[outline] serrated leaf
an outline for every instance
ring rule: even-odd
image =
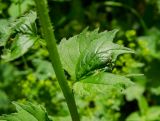
[[[79,94],[86,94],[90,95],[90,93],[98,92],[102,93],[106,93],[106,91],[108,91],[115,90],[117,87],[117,90],[122,91],[128,87],[132,86],[134,83],[130,81],[131,80],[123,76],[113,74],[105,72],[99,72],[101,73],[97,73],[87,77],[87,78],[80,80],[80,81],[75,83],[73,87],[74,91]]]
[[[27,52],[33,45],[36,40],[40,38],[36,35],[36,30],[35,21],[37,17],[36,12],[30,11],[32,12],[30,12],[24,16],[21,17],[13,22],[12,20],[10,23],[6,24],[7,31],[4,31],[3,34],[5,35],[1,36],[0,45],[1,46],[5,46],[5,49],[3,49],[3,55],[1,57],[6,61],[11,61],[18,58]],[[4,25],[3,27],[5,28]],[[2,34],[1,31],[0,33]]]
[[[16,107],[17,113],[12,113],[14,114],[0,116],[0,120],[9,121],[51,121],[48,117],[48,116],[44,108],[41,106],[29,103],[25,104],[27,105],[21,104],[15,102],[13,103]]]
[[[65,70],[71,75],[72,79],[77,80],[75,79],[79,80],[82,77],[95,70],[106,67],[116,60],[117,56],[124,53],[133,53],[133,51],[131,49],[115,44],[112,42],[114,37],[117,32],[117,30],[110,31],[106,31],[99,33],[98,34],[98,29],[91,32],[88,32],[87,29],[82,32],[82,33],[71,38],[69,40],[63,39],[60,44],[59,47],[60,59],[61,57],[62,64]]]
[[[2,56],[1,55],[2,59],[4,59],[6,61],[11,61],[21,56],[26,53],[29,49],[31,47],[32,47],[36,40],[38,40],[38,37],[29,35],[19,35],[15,37],[13,41],[14,41],[10,48],[6,50],[4,50],[4,52]]]
[[[36,33],[35,22],[35,21],[37,17],[36,12],[30,11],[29,13],[24,16],[23,16],[19,18],[14,21],[10,20],[6,21],[4,25],[1,27],[0,25],[0,46],[5,46],[7,42],[10,39],[14,39],[11,37],[14,33],[15,38],[17,36],[15,35],[19,33],[28,34],[34,34]],[[1,21],[1,23],[4,23],[4,21]]]
[[[67,40],[64,38],[59,45],[58,49],[60,54],[61,61],[64,69],[71,75],[74,80],[76,76],[75,73],[76,65],[78,61],[78,59],[81,54],[87,47],[90,42],[95,38],[97,38],[98,34],[98,29],[95,30],[91,32],[88,32],[86,28],[83,32],[78,35],[77,35],[73,37],[69,38],[69,40]]]
[[[80,55],[76,68],[76,73],[77,79],[79,79],[88,73],[97,69],[106,67],[107,66],[108,66],[115,61],[118,55],[125,53],[133,53],[133,51],[131,49],[123,47],[123,46],[116,44],[115,45],[112,41],[117,31],[115,30],[109,32],[107,32],[106,35],[92,41],[90,44],[87,48],[85,52]]]
[[[11,31],[9,27],[9,21],[7,20],[0,20],[0,46],[4,46],[6,43],[6,42],[9,38],[11,32],[9,31]]]
[[[9,26],[11,30],[15,32],[16,31],[20,32],[21,33],[33,34],[35,31],[35,27],[34,29],[35,25],[34,27],[35,23],[35,21],[37,17],[37,16],[36,12],[32,11],[30,11],[30,12],[23,16],[18,19],[17,18],[14,22],[10,22],[10,25]]]

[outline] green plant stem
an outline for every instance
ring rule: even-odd
[[[146,25],[144,21],[136,10],[126,5],[119,2],[107,1],[103,4],[110,6],[121,7],[122,7],[128,10],[137,17],[145,33],[146,31],[147,33],[147,29],[148,30]]]
[[[48,10],[47,0],[35,0],[36,5],[37,9],[38,15],[42,29],[42,34],[47,43],[47,47],[49,52],[49,56],[51,60],[53,67],[55,71],[56,76],[63,93],[65,98],[71,115],[72,121],[80,121],[78,113],[77,108],[75,101],[74,96],[71,89],[69,88],[62,66],[58,52],[56,44],[56,40],[54,35],[52,26],[51,21],[49,17]]]

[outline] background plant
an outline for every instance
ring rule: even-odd
[[[148,104],[148,110],[153,107],[155,112],[158,112],[158,108],[154,108],[153,106],[159,106],[159,34],[159,13],[158,0],[150,1],[145,1],[141,0],[136,2],[132,0],[124,1],[119,1],[119,2],[135,9],[140,15],[144,21],[148,29],[146,34],[135,16],[127,10],[125,8],[115,7],[105,5],[105,1],[98,1],[94,0],[89,2],[83,1],[79,1],[83,9],[79,10],[81,14],[81,19],[76,17],[77,13],[72,11],[74,4],[70,1],[53,1],[49,0],[51,19],[55,26],[55,33],[57,40],[61,40],[62,37],[69,37],[78,33],[88,26],[90,30],[94,30],[95,28],[100,27],[100,31],[108,29],[109,30],[116,28],[121,28],[113,42],[124,45],[137,51],[135,55],[127,54],[119,56],[112,73],[120,74],[137,73],[143,73],[144,77],[132,77],[132,79],[138,86],[127,90],[125,96],[120,95],[116,90],[107,92],[107,95],[92,93],[87,93],[92,96],[81,95],[81,96],[76,95],[77,101],[80,108],[80,113],[85,116],[84,119],[93,120],[125,120],[131,113],[139,110],[137,98],[137,94],[143,95]],[[48,53],[45,46],[45,41],[41,40],[35,42],[33,46],[25,53],[24,58],[22,57],[18,58],[10,63],[5,63],[1,60],[0,68],[1,68],[1,96],[2,103],[1,108],[1,113],[5,113],[14,112],[14,108],[9,102],[17,99],[20,102],[25,102],[25,100],[35,101],[45,106],[49,114],[56,116],[68,116],[68,111],[65,105],[64,99],[59,90],[59,87],[55,81],[55,77],[51,74],[53,70],[47,69],[46,70],[44,64],[51,66],[48,60]],[[10,18],[15,19],[7,12],[13,1],[1,1],[1,5],[3,4],[0,15],[3,19],[3,22]],[[130,92],[136,88],[137,92],[131,96]],[[159,120],[159,114],[156,115],[154,120]],[[65,7],[70,8],[68,11],[63,11]],[[140,115],[141,121],[145,114]],[[28,9],[33,8],[34,4],[28,8]],[[36,31],[39,33],[39,29]],[[54,109],[50,107],[55,107]],[[51,87],[53,88],[46,88]]]

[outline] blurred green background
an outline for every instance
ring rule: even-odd
[[[78,34],[88,26],[90,31],[96,28],[100,28],[100,31],[106,30],[119,29],[119,31],[114,41],[117,43],[125,46],[131,48],[136,51],[135,55],[126,54],[119,57],[115,64],[113,71],[113,73],[122,74],[145,74],[142,76],[135,76],[130,75],[133,81],[136,85],[124,91],[123,94],[114,90],[104,92],[103,94],[98,92],[89,92],[89,94],[76,95],[76,100],[80,114],[84,116],[84,120],[89,121],[160,121],[160,0],[81,0],[48,0],[49,4],[49,13],[54,26],[57,43],[64,37],[68,38],[76,34]],[[33,47],[22,57],[7,63],[0,59],[0,114],[15,112],[15,109],[10,102],[15,101],[23,102],[27,101],[36,102],[45,106],[49,114],[53,116],[65,117],[66,121],[69,114],[63,95],[58,85],[50,62],[49,61],[48,53],[44,41],[40,41],[35,43]],[[0,31],[3,31],[4,24],[9,19],[14,20],[27,12],[36,8],[33,0],[0,0]],[[0,55],[2,55],[4,47],[0,47]],[[39,29],[39,25],[37,21],[37,25]],[[38,28],[38,33],[41,33]],[[2,34],[0,34],[1,39]]]

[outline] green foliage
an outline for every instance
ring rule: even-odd
[[[152,107],[148,109],[150,110],[146,111],[146,114],[144,115],[140,115],[139,112],[135,112],[129,116],[126,120],[127,121],[156,121],[160,120],[160,107],[156,106],[158,107]]]
[[[55,75],[55,73],[52,67],[52,64],[49,62],[45,60],[39,59],[34,59],[33,61],[33,65],[37,67],[37,68],[36,72],[35,72],[39,80],[45,80],[49,78],[56,78]]]
[[[1,28],[0,32],[1,30],[1,42],[0,46],[5,46],[8,40],[13,34],[36,34],[35,30],[35,26],[34,24],[36,23],[34,23],[37,17],[36,13],[32,11],[31,12],[22,17],[17,19],[14,21],[10,20],[12,21],[3,20],[1,21],[2,23]]]
[[[97,73],[88,77],[89,78],[82,79],[81,82],[86,83],[84,82],[89,83],[101,84],[108,85],[116,85],[114,86],[118,85],[122,85],[122,87],[125,87],[123,88],[130,86],[134,84],[127,78],[126,77],[113,74],[105,72],[99,72],[101,73]]]
[[[18,17],[21,15],[22,15],[27,11],[34,6],[34,1],[32,0],[12,0],[12,4],[9,6],[8,11],[9,15],[13,18],[17,18]]]
[[[88,32],[87,29],[80,34],[73,37],[69,40],[65,42],[65,40],[62,41],[59,46],[60,55],[62,62],[63,65],[66,70],[70,74],[72,79],[75,79],[75,81],[79,81],[82,83],[87,83],[100,84],[101,86],[110,85],[119,89],[128,87],[128,86],[132,85],[132,82],[127,78],[123,76],[118,76],[110,73],[104,72],[102,71],[106,71],[112,68],[113,64],[117,58],[118,55],[125,53],[133,53],[133,51],[132,50],[119,45],[112,42],[117,30],[110,31],[106,31],[101,33],[98,33],[98,29],[93,31],[94,32]],[[33,24],[35,20],[34,16],[32,20],[28,22],[27,20],[30,20],[30,14],[34,14],[30,12],[29,16],[24,16],[28,19],[23,19],[26,21],[18,22],[22,20],[21,19],[17,19],[20,20],[15,22],[16,23],[14,27],[10,27],[12,28],[10,29],[16,31],[18,35],[14,38],[14,42],[11,47],[11,53],[3,54],[3,59],[10,61],[15,59],[23,55],[34,43],[38,37],[35,34],[32,28],[30,29],[32,22]],[[43,64],[37,68],[37,74],[42,72],[44,71],[44,75],[55,72],[51,69],[49,70],[45,67],[50,66],[52,65],[48,63],[47,62],[36,59],[32,62],[35,64],[35,62],[39,61]],[[11,31],[10,37],[14,33]],[[77,50],[75,50],[75,46],[78,46]],[[45,79],[45,77],[41,77],[40,79]],[[33,36],[35,38],[29,38]],[[68,52],[67,54],[62,52]],[[27,39],[24,37],[28,37]],[[86,38],[88,39],[86,42]],[[5,41],[7,42],[7,38]],[[64,57],[66,58],[68,59],[64,59]],[[98,73],[95,71],[99,71]],[[72,88],[75,89],[76,92],[76,88]],[[90,85],[89,87],[86,88],[90,88]]]
[[[31,11],[31,12],[22,17],[18,19],[13,22],[9,22],[2,26],[5,29],[1,29],[1,35],[0,46],[5,46],[5,50],[4,48],[2,58],[6,61],[10,61],[15,59],[21,56],[27,52],[29,48],[31,48],[33,45],[39,38],[36,34],[35,21],[37,17],[35,12]]]
[[[115,35],[116,31],[114,30],[115,31],[107,32],[105,34],[96,39],[92,40],[92,42],[85,45],[88,45],[87,49],[84,50],[80,56],[77,64],[76,71],[76,76],[78,80],[90,72],[100,68],[105,68],[103,67],[110,69],[112,65],[113,61],[114,63],[118,55],[125,53],[133,53],[133,51],[127,48],[125,48],[119,45],[112,43],[113,38]]]
[[[144,91],[144,87],[143,87],[139,85],[135,85],[131,87],[129,87],[129,88],[125,90],[126,99],[129,101],[133,101],[134,99],[138,99],[143,95]],[[135,90],[136,90],[136,91],[135,92]]]
[[[77,80],[78,80],[83,77],[89,73],[98,69],[104,68],[108,68],[108,69],[112,68],[112,64],[116,59],[118,55],[125,53],[133,53],[133,51],[132,50],[119,45],[115,44],[112,42],[114,37],[117,32],[117,30],[115,30],[107,32],[107,31],[100,33],[98,33],[98,30],[95,30],[91,32],[87,32],[87,29],[80,34],[71,38],[68,40],[63,39],[59,46],[59,50],[61,58],[61,60],[65,70],[70,74],[73,79],[75,79],[75,76]]]
[[[140,47],[141,48],[138,48],[142,50],[140,51],[143,56],[146,56],[145,59],[146,57],[146,60],[150,61],[150,57],[151,55],[153,59],[154,58],[160,59],[159,55],[160,53],[159,45],[160,45],[159,41],[160,35],[160,33],[158,29],[156,28],[152,28],[148,31],[147,35],[139,37],[138,38],[138,43]]]
[[[33,36],[33,37],[29,35],[30,36],[26,35],[21,35],[17,36],[15,39],[14,37],[14,41],[13,39],[14,43],[9,49],[5,49],[3,54],[2,57],[5,61],[10,61],[16,59],[20,57],[27,52],[30,47],[32,47],[32,45],[33,45],[35,41],[37,41],[38,38]]]
[[[72,79],[76,79],[76,66],[79,58],[81,54],[87,47],[90,42],[90,41],[94,40],[94,37],[95,39],[98,33],[98,30],[96,30],[92,32],[90,32],[90,35],[87,31],[87,30],[86,28],[83,32],[78,35],[71,38],[67,41],[66,39],[62,39],[61,43],[59,45],[59,51],[63,67],[72,77]]]
[[[6,109],[9,102],[8,95],[7,97],[6,93],[0,90],[0,98],[1,96],[0,101],[0,108],[2,109]]]
[[[119,92],[133,84],[129,79],[123,76],[115,75],[104,71],[108,71],[113,69],[113,64],[116,60],[118,55],[125,53],[134,53],[134,51],[128,48],[126,48],[120,45],[116,44],[113,43],[113,37],[114,39],[116,32],[117,34],[117,30],[110,31],[106,31],[99,33],[98,34],[98,29],[95,30],[90,32],[86,29],[81,33],[73,37],[68,40],[64,39],[62,40],[59,46],[59,50],[62,63],[64,68],[69,74],[73,80],[77,82],[73,85],[74,92],[81,95],[88,95],[97,92],[105,93],[107,91],[115,89],[119,90]]]
[[[98,72],[94,74],[85,78],[85,79],[80,80],[80,81],[75,83],[73,87],[73,88],[75,92],[76,93],[82,95],[92,95],[92,93],[100,92],[101,93],[106,94],[106,92],[113,91],[113,90],[117,90],[117,94],[118,93],[122,91],[130,86],[133,86],[133,83],[127,78],[123,76],[113,74],[105,72]]]
[[[51,121],[48,116],[44,108],[41,106],[29,103],[25,104],[20,104],[15,102],[13,103],[16,107],[17,113],[12,114],[8,115],[1,116],[0,119],[2,121],[22,121],[20,120],[27,121]]]
[[[160,92],[160,70],[160,40],[160,11],[159,0],[112,0],[108,1],[102,0],[94,0],[88,1],[82,0],[49,0],[49,11],[51,19],[54,25],[55,35],[61,58],[68,82],[73,90],[80,116],[82,121],[156,121],[160,120],[159,106]],[[63,95],[56,80],[54,72],[49,61],[49,55],[46,48],[45,40],[39,39],[40,25],[37,20],[36,12],[28,12],[33,8],[34,11],[35,4],[33,0],[0,0],[0,87],[0,114],[9,114],[15,112],[14,108],[9,102],[13,101],[24,103],[29,100],[30,102],[42,104],[46,108],[48,113],[52,116],[52,120],[63,121],[71,120]],[[108,47],[108,43],[117,49],[117,47],[123,48],[132,53],[134,49],[136,54],[121,54],[120,56]],[[100,46],[98,52],[106,50],[114,55],[115,53],[115,60],[107,52],[103,53],[104,61],[102,61],[102,53],[95,54],[96,47]],[[119,31],[115,39],[108,36],[116,34],[117,28]],[[91,31],[87,29],[83,30],[87,25]],[[60,41],[64,37],[68,38]],[[103,40],[104,44],[100,45]],[[106,29],[113,31],[105,31]],[[132,82],[127,78],[131,78]],[[136,74],[143,74],[141,76]],[[37,23],[37,29],[35,25]]]

